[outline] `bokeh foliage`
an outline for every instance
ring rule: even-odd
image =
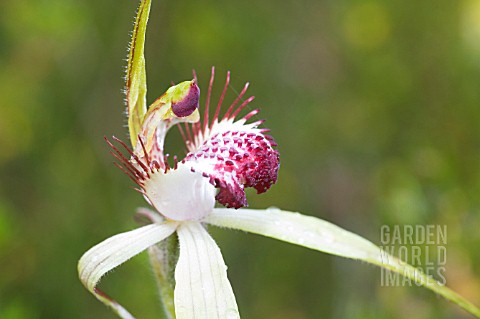
[[[325,218],[378,243],[381,224],[444,224],[448,226],[447,284],[478,304],[480,297],[480,85],[480,0],[431,0],[418,2],[367,0],[164,1],[154,0],[146,46],[149,103],[172,83],[191,78],[191,69],[195,67],[204,93],[212,64],[217,67],[216,97],[227,70],[232,70],[231,101],[247,80],[251,82],[250,92],[258,97],[251,105],[260,108],[278,143],[282,162],[278,183],[264,196],[249,195],[250,207],[276,206]],[[76,261],[86,249],[109,236],[136,227],[132,218],[135,208],[145,204],[126,177],[112,165],[103,135],[126,137],[122,88],[127,44],[137,1],[16,0],[0,2],[0,318],[114,318],[113,314],[90,295],[77,280]],[[380,288],[379,269],[251,235],[212,229],[225,257],[241,311],[244,318],[460,318],[467,315],[427,291],[416,287]],[[159,318],[160,308],[146,257],[142,254],[108,276],[101,286],[141,318]],[[167,144],[173,154],[184,154],[176,133]]]

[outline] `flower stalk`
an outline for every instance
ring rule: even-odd
[[[169,319],[175,319],[174,291],[175,285],[175,280],[174,276],[175,272],[175,266],[178,260],[178,252],[179,248],[177,236],[170,236],[165,240],[153,246],[148,249],[149,258],[152,269],[156,279],[160,300],[163,306],[165,316]]]

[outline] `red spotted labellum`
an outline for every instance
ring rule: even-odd
[[[254,187],[259,194],[266,191],[276,182],[279,166],[279,154],[275,148],[276,144],[271,136],[265,134],[268,129],[258,127],[264,122],[260,120],[250,123],[246,122],[258,112],[258,108],[237,119],[240,112],[253,100],[253,96],[243,100],[248,84],[220,118],[223,101],[231,78],[229,72],[212,120],[209,122],[209,105],[214,78],[214,67],[212,73],[207,96],[203,122],[199,121],[198,108],[200,91],[196,80],[186,81],[172,87],[151,105],[144,118],[133,151],[126,144],[118,140],[129,153],[130,159],[125,158],[119,150],[109,142],[113,149],[113,153],[120,162],[119,166],[140,186],[139,190],[156,210],[165,217],[172,220],[199,220],[212,211],[216,201],[229,208],[238,208],[247,206],[245,187]],[[166,134],[172,125],[178,125],[188,151],[186,157],[179,162],[175,156],[173,167],[169,165],[163,147]]]

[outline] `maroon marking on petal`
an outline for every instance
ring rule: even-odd
[[[220,110],[225,96],[227,88],[228,88],[230,80],[230,71],[227,72],[226,81],[223,90],[216,108],[215,113],[213,120],[213,121],[217,121],[219,116]]]
[[[238,96],[235,100],[230,106],[224,116],[224,118],[229,118],[231,113],[234,108],[242,98],[243,96],[246,92],[249,86],[249,83],[247,82],[242,90]]]
[[[197,75],[195,69],[192,69],[192,73],[194,81],[197,83],[198,83]]]
[[[176,103],[172,102],[172,110],[175,115],[179,117],[184,117],[188,116],[194,112],[198,108],[199,104],[199,100],[200,90],[195,81],[192,81],[186,96]]]
[[[209,119],[209,104],[210,106],[211,93],[213,85],[215,74],[215,67],[212,67],[211,70],[211,75],[208,89],[206,101],[205,105],[204,118],[204,123],[203,130],[205,130],[208,125]]]
[[[127,160],[121,155],[120,156],[115,153],[112,151],[110,151],[110,154],[116,158],[120,163],[116,162],[114,162],[115,165],[120,168],[128,175],[131,177],[135,177],[135,182],[138,184],[139,179],[144,175],[141,173],[129,164]]]
[[[224,205],[228,208],[233,208],[237,209],[239,208],[248,206],[248,202],[247,202],[245,193],[243,187],[236,185],[231,186],[231,185],[223,185],[219,184],[220,191],[216,196],[216,200]]]
[[[133,182],[140,186],[142,186],[142,184],[133,176],[135,175],[131,175],[131,173],[125,169],[122,165],[117,162],[113,162],[113,164],[123,171]]]
[[[234,118],[242,111],[245,106],[249,104],[249,103],[255,99],[255,97],[253,96],[251,96],[240,105],[230,117],[230,118]]]
[[[153,160],[151,164],[152,166],[153,169],[154,167],[157,171],[162,168],[161,167],[160,163],[157,161],[157,160]]]
[[[151,169],[152,166],[151,165],[150,157],[147,151],[142,137],[140,136],[142,135],[138,135],[138,139],[141,145],[142,149],[144,153],[144,156],[146,160],[148,166]]]
[[[130,178],[137,184],[142,187],[144,183],[149,177],[150,179],[151,168],[147,167],[133,152],[124,142],[114,136],[113,135],[113,139],[124,147],[131,156],[129,161],[122,152],[105,137],[104,138],[107,143],[112,149],[111,154],[119,161],[113,163],[118,167]],[[136,163],[138,166],[133,165]]]
[[[104,298],[108,300],[112,303],[114,304],[118,304],[115,300],[99,289],[95,287],[94,289],[94,293],[99,295]]]
[[[278,153],[272,146],[272,142],[260,133],[256,132],[250,132],[246,134],[234,131],[227,131],[216,135],[205,141],[198,151],[187,155],[186,162],[202,162],[202,173],[207,175],[214,186],[221,189],[216,198],[219,202],[227,207],[231,207],[238,208],[247,205],[244,189],[246,187],[252,187],[256,189],[258,193],[262,193],[269,189],[272,184],[276,182],[279,166],[279,157]],[[204,150],[209,150],[207,155]],[[246,145],[245,147],[237,146],[240,145]]]
[[[171,168],[168,162],[169,156],[171,155],[167,154],[166,155],[165,154],[163,158],[164,166],[164,173],[166,174]]]
[[[201,131],[201,121],[198,121],[198,122],[191,124],[192,132],[192,133],[194,137],[198,136]]]
[[[182,139],[185,144],[188,144],[186,143],[190,141],[188,140],[187,139],[187,138],[183,129],[180,123],[179,124],[178,122],[177,127],[181,135]],[[185,124],[187,124],[186,122]]]
[[[252,111],[245,115],[243,118],[245,121],[249,120],[251,117],[259,113],[259,109],[256,109]]]
[[[191,141],[193,141],[192,135],[191,131],[190,126],[188,123],[184,123],[188,139]]]

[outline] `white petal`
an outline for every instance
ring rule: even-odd
[[[266,210],[241,209],[235,210],[217,208],[203,221],[218,226],[239,229],[296,244],[324,252],[349,258],[360,259],[366,259],[372,261],[380,258],[380,249],[369,241],[326,221],[313,217],[280,210],[276,208],[270,208]]]
[[[207,223],[218,226],[232,228],[254,233],[296,244],[327,253],[344,257],[362,260],[403,275],[450,300],[469,312],[480,318],[480,310],[474,305],[460,295],[439,283],[431,277],[395,257],[388,254],[366,239],[323,220],[317,218],[273,208],[262,210],[240,209],[236,210],[220,209],[215,210],[203,220]]]
[[[87,289],[91,292],[101,301],[108,306],[112,307],[115,312],[122,318],[134,318],[125,309],[109,297],[99,290],[95,288],[101,277],[109,271],[151,246],[170,236],[175,230],[178,224],[170,222],[165,222],[160,224],[152,224],[127,232],[111,237],[93,247],[82,256],[78,264],[78,270],[80,279]]]
[[[193,172],[184,163],[179,163],[177,169],[169,170],[166,174],[162,171],[155,172],[151,174],[149,179],[145,181],[144,188],[145,194],[151,204],[163,215],[172,220],[180,221],[189,220],[198,220],[210,213],[215,204],[215,189],[201,173]]]
[[[180,245],[180,253],[178,262],[175,273],[176,286],[174,295],[176,315],[177,319],[232,319],[239,318],[239,314],[234,294],[227,277],[227,268],[223,260],[220,250],[214,241],[200,223],[196,222],[187,222],[178,227],[178,233]]]

